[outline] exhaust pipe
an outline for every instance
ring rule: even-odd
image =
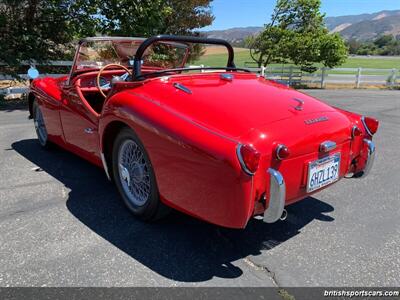
[[[286,209],[283,209],[283,211],[281,217],[279,219],[282,221],[286,220],[288,214]]]

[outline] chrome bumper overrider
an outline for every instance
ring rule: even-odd
[[[350,173],[344,177],[348,178],[363,178],[367,176],[372,168],[375,157],[375,145],[371,140],[365,139],[364,138],[364,143],[367,145],[368,151],[364,169],[354,174]]]
[[[270,182],[269,203],[269,207],[265,210],[264,214],[263,221],[267,223],[271,223],[275,222],[280,219],[284,210],[286,194],[286,188],[284,179],[281,173],[271,168],[269,168],[267,172],[270,174]]]
[[[372,167],[375,157],[375,147],[374,143],[370,140],[366,139],[364,139],[364,143],[366,143],[368,148],[368,152],[367,159],[364,170],[362,172],[364,173],[359,177],[361,178],[366,177],[369,173]]]

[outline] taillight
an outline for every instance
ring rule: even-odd
[[[379,126],[379,122],[377,119],[369,117],[362,117],[361,120],[368,134],[372,136],[373,135],[377,132]]]
[[[276,157],[278,160],[287,159],[285,158],[289,157],[290,153],[289,149],[284,145],[283,144],[279,144],[276,149]]]
[[[237,148],[237,155],[243,171],[249,175],[254,175],[258,168],[260,157],[260,153],[256,151],[252,145],[248,145],[248,144],[245,145],[239,144]]]

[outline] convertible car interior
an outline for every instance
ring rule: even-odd
[[[121,40],[121,38],[109,39],[110,40],[86,41],[81,44],[75,58],[75,64],[71,72],[71,76],[70,83],[76,87],[76,91],[84,105],[98,115],[102,112],[103,105],[108,93],[111,89],[113,78],[120,77],[124,81],[130,77],[136,51],[143,41],[143,38],[126,38]],[[145,51],[142,57],[142,70],[143,74],[151,72],[163,70],[167,68],[172,68],[183,67],[189,54],[188,45],[181,43],[156,43]]]
[[[98,114],[100,114],[104,104],[105,98],[101,93],[97,87],[97,82],[96,84],[97,76],[97,72],[91,72],[80,75],[78,75],[75,81],[75,85],[77,89],[78,95],[82,98],[83,103],[87,104]],[[106,93],[110,90],[110,86],[113,76],[118,76],[122,75],[123,71],[119,70],[111,70],[106,74],[100,78],[100,85],[105,88],[102,90]]]

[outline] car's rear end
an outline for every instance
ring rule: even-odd
[[[374,146],[371,140],[377,129],[377,121],[366,117],[363,122],[361,116],[334,108],[314,98],[252,74],[218,72],[167,76],[159,79],[152,79],[129,93],[137,95],[177,120],[163,123],[164,129],[179,137],[180,143],[172,143],[175,137],[169,139],[173,145],[181,145],[184,140],[187,153],[173,157],[177,165],[191,165],[173,176],[170,169],[160,172],[168,164],[157,164],[158,160],[178,152],[177,146],[173,148],[162,146],[169,152],[152,150],[159,149],[143,138],[155,163],[161,193],[165,195],[169,205],[211,222],[228,227],[244,227],[252,215],[263,214],[265,222],[275,222],[282,216],[285,206],[302,199],[336,182],[343,177],[360,177],[368,173],[374,157]],[[180,199],[168,178],[173,178],[179,187],[180,194],[186,195]],[[192,193],[200,188],[210,191],[203,198],[201,193]],[[155,115],[147,118],[162,120],[162,115],[160,111]],[[188,178],[194,178],[193,172],[196,179],[190,184]],[[135,101],[136,112],[140,102]],[[148,115],[151,110],[147,109],[143,113]],[[177,126],[178,121],[186,124]],[[196,145],[196,152],[191,145]],[[202,152],[207,155],[197,156]]]
[[[244,171],[254,176],[254,195],[255,205],[254,214],[264,214],[264,221],[270,223],[274,222],[285,215],[284,207],[308,196],[336,182],[343,177],[353,178],[363,177],[367,175],[373,163],[375,152],[375,147],[372,141],[372,136],[377,131],[378,123],[375,119],[345,112],[338,110],[302,114],[267,124],[263,127],[251,130],[249,134],[243,137],[244,145],[238,145],[241,149],[246,148],[246,153],[238,150],[238,157],[242,164]],[[251,172],[246,165],[243,155],[250,163]]]

